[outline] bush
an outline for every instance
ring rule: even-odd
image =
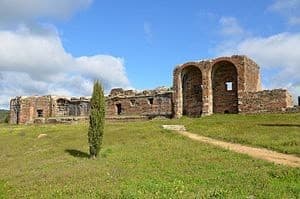
[[[91,104],[90,115],[88,134],[88,138],[90,155],[91,158],[95,159],[98,155],[100,151],[102,142],[104,129],[105,115],[105,99],[103,90],[102,86],[98,80],[94,82],[94,84],[92,97],[90,103]]]
[[[9,123],[9,117],[10,119],[9,115],[8,113],[4,120],[4,123]]]

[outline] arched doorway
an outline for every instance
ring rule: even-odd
[[[200,69],[195,66],[191,65],[186,67],[182,70],[181,76],[182,84],[182,100],[183,104],[182,108],[182,114],[187,116],[198,117],[196,116],[201,116],[202,112],[202,104],[203,106],[202,99],[202,74]]]
[[[228,61],[222,61],[215,63],[212,69],[212,77],[213,99],[213,113],[238,113],[238,93],[237,95],[238,87],[238,77],[237,70],[234,64]]]

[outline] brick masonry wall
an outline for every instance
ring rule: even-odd
[[[194,66],[191,66],[184,69],[183,74],[182,86],[183,92],[183,115],[191,116],[193,117],[200,116],[202,113],[202,105],[203,107],[202,98],[202,86],[203,88],[202,81],[202,75],[200,69]]]
[[[192,66],[198,67],[201,72],[202,76],[202,115],[209,115],[214,113],[212,112],[223,113],[226,111],[234,113],[238,112],[237,106],[238,106],[240,97],[239,94],[244,92],[248,89],[251,91],[256,91],[259,86],[260,88],[259,71],[259,67],[251,60],[245,56],[235,55],[229,57],[220,57],[215,59],[209,60],[202,60],[193,62],[189,62],[179,65],[174,69],[173,74],[173,85],[174,93],[173,97],[174,109],[174,117],[178,118],[183,115],[183,106],[184,102],[183,93],[183,84],[182,79],[185,68]],[[225,86],[225,77],[222,80],[221,75],[215,79],[215,74],[214,68],[215,68],[222,63],[224,65],[231,65],[235,67],[236,71],[236,75],[229,71],[231,73],[227,76],[231,76],[233,80],[233,86],[236,91],[228,92],[224,92]],[[219,85],[216,92],[213,92],[213,82]],[[248,72],[256,74],[245,75]],[[214,112],[213,107],[216,107]]]
[[[90,105],[89,100],[90,99],[81,97],[82,98],[75,98],[57,97],[52,97],[52,117],[56,117],[75,116],[88,116],[90,108]]]
[[[209,115],[215,113],[249,113],[272,112],[280,112],[285,110],[293,105],[292,98],[286,90],[279,89],[270,91],[261,91],[261,87],[259,71],[259,66],[252,60],[245,56],[238,55],[234,55],[230,57],[221,57],[214,59],[189,62],[179,65],[173,70],[173,90],[162,88],[137,92],[130,90],[124,90],[120,88],[112,90],[109,96],[106,97],[106,116],[112,118],[123,118],[128,116],[128,119],[135,119],[139,117],[147,118],[157,116],[173,117],[177,118],[183,115],[194,116]],[[79,117],[87,117],[89,113],[89,99],[82,98],[79,99],[67,98],[62,97],[59,103],[61,97],[47,96],[41,97],[18,97],[11,100],[10,109],[10,123],[14,124],[17,123],[17,114],[19,117],[19,123],[29,123],[34,121],[38,116],[38,110],[42,110],[42,114],[46,119],[52,117],[66,117],[70,116]],[[225,82],[232,82],[232,91],[227,91]],[[16,107],[19,107],[19,115],[16,108]]]
[[[18,113],[16,112],[19,112],[19,97],[17,97],[15,98],[10,100],[10,115],[9,119],[10,119],[9,123],[12,124],[17,124],[18,122]]]
[[[165,92],[167,93],[149,94],[134,94],[129,96],[123,95],[119,95],[111,96],[106,99],[106,117],[115,116],[151,116],[149,117],[159,116],[172,117],[172,92]]]
[[[238,100],[237,93],[238,87],[237,89],[238,84],[237,79],[237,71],[234,65],[228,62],[220,62],[216,64],[215,63],[213,70],[212,85],[213,91],[213,112],[216,113],[238,113]],[[227,90],[226,82],[231,82],[232,86],[231,90]]]
[[[49,117],[51,114],[51,98],[50,96],[34,97],[36,96],[32,97],[20,98],[19,103],[20,108],[19,117],[19,123],[22,124],[28,123],[32,123],[34,119],[38,117],[38,110],[41,110],[42,112],[42,117]],[[12,120],[11,118],[11,123],[15,123],[13,122],[16,121],[16,118],[13,118]],[[15,117],[16,117],[16,113],[14,113]]]
[[[245,76],[245,83],[246,81],[245,87],[245,91],[250,92],[262,91],[261,90],[261,83],[259,71],[260,67],[252,60],[246,57],[244,59],[245,71],[246,69]]]
[[[242,94],[241,103],[239,104],[239,108],[241,113],[275,113],[282,112],[286,111],[288,107],[292,107],[293,106],[292,97],[288,92],[287,90],[281,89],[276,89],[274,90],[267,90],[256,92],[246,92]]]

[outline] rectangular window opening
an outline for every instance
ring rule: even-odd
[[[227,82],[225,83],[226,87],[226,91],[232,91],[233,89],[233,82]]]
[[[42,109],[38,109],[37,112],[38,117],[43,117],[43,110]]]

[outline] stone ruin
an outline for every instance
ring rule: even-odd
[[[112,89],[110,94],[106,98],[106,113],[108,119],[115,119],[120,118],[127,119],[132,118],[130,119],[137,118],[148,118],[161,117],[172,118],[172,97],[173,91],[170,89],[165,87],[161,87],[154,90],[146,90],[139,92],[131,90],[124,90],[120,88]]]
[[[185,63],[176,67],[173,74],[173,85],[174,93],[173,97],[174,109],[174,117],[181,117],[182,115],[193,116],[210,115],[214,113],[252,113],[275,112],[283,112],[293,105],[292,97],[287,90],[282,89],[270,90],[262,90],[260,78],[259,67],[253,60],[245,56],[234,55],[230,57],[221,57],[210,60],[203,60]]]
[[[74,121],[82,119],[85,120],[89,114],[90,106],[90,98],[83,97],[77,98],[71,97],[54,96],[48,95],[46,96],[35,96],[27,97],[23,96],[12,99],[10,103],[10,123],[13,124],[43,123],[52,123],[63,122]]]
[[[112,89],[110,93],[106,98],[106,118],[109,120],[127,120],[146,119],[158,117],[171,118],[178,118],[184,115],[191,117],[198,117],[218,113],[223,114],[230,113],[234,114],[241,113],[264,113],[293,112],[299,111],[299,107],[293,107],[292,97],[287,90],[282,89],[268,90],[261,90],[259,67],[255,62],[246,56],[235,55],[230,57],[221,57],[210,60],[204,60],[189,62],[179,65],[174,69],[173,76],[173,89],[162,87],[152,90],[147,90],[139,92],[131,90],[124,90],[121,88]],[[42,123],[65,122],[88,119],[90,107],[90,98],[81,97],[79,98],[73,98],[53,96],[17,97],[11,100],[10,105],[10,124]]]

